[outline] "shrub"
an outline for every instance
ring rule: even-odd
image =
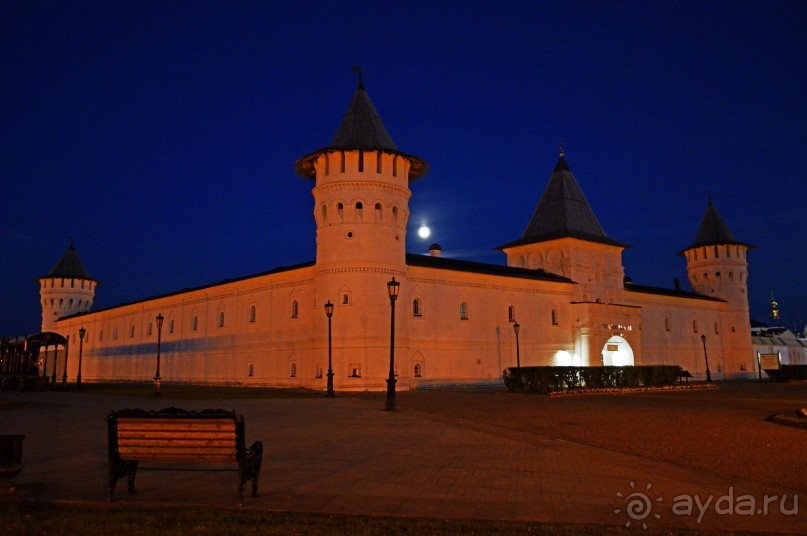
[[[503,376],[504,384],[510,392],[529,392],[547,394],[556,391],[580,388],[608,388],[661,386],[674,385],[679,381],[681,367],[672,365],[653,365],[624,367],[610,366],[586,367],[552,366],[517,367],[505,369]]]

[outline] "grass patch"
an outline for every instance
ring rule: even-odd
[[[324,394],[313,390],[297,389],[287,389],[263,387],[227,386],[172,384],[162,383],[160,397],[168,399],[193,400],[214,399],[278,399],[301,398],[315,398],[324,396]],[[138,398],[155,398],[153,383],[82,383],[82,393]]]
[[[616,535],[637,533],[617,526],[579,525],[565,525],[507,522],[315,514],[201,507],[148,508],[117,504],[106,505],[45,503],[16,500],[0,500],[0,516],[5,534],[80,534],[84,536],[109,535],[142,535],[169,534],[178,536],[191,535],[230,535],[235,536],[264,535],[348,535],[352,536],[404,534],[409,535],[468,535],[479,534],[502,536],[532,534],[565,535]],[[717,532],[685,531],[675,530],[675,534],[721,534]],[[669,530],[651,530],[641,532],[650,535],[672,534]]]

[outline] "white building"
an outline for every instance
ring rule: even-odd
[[[165,318],[161,331],[161,375],[164,381],[244,384],[324,388],[328,361],[328,327],[324,304],[333,302],[332,339],[335,389],[382,389],[389,372],[391,307],[386,285],[393,277],[401,283],[395,319],[395,359],[400,389],[451,384],[499,383],[504,368],[517,365],[588,365],[679,364],[697,377],[705,376],[705,350],[713,377],[753,376],[755,369],[748,314],[746,254],[752,246],[735,240],[710,201],[694,243],[682,251],[693,290],[655,288],[625,281],[621,254],[626,245],[605,235],[562,154],[552,174],[522,237],[498,248],[507,256],[507,266],[440,258],[438,245],[429,256],[406,254],[406,232],[411,192],[409,184],[427,174],[425,161],[397,149],[360,82],[332,143],[297,160],[296,172],[312,182],[317,245],[315,261],[88,313],[97,283],[84,270],[72,246],[54,270],[40,280],[43,309],[43,331],[55,331],[75,342],[84,327],[83,380],[150,380],[155,374],[158,314]],[[76,374],[75,344],[71,344],[70,377]],[[520,327],[518,349],[513,326],[516,320]],[[63,269],[59,266],[81,266],[81,270]]]

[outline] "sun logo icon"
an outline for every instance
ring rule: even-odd
[[[624,510],[630,519],[626,522],[625,527],[630,527],[633,521],[642,522],[642,528],[647,530],[647,524],[644,520],[652,514],[656,519],[660,519],[661,514],[652,512],[653,503],[663,501],[662,497],[656,497],[653,501],[648,494],[641,491],[634,491],[625,496],[622,492],[617,492],[616,496],[623,500]],[[632,490],[636,489],[634,481],[630,481],[629,485]],[[645,488],[646,493],[650,491],[652,484],[648,483]],[[623,512],[623,508],[617,508],[613,513],[618,514]]]

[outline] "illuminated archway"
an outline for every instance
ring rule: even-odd
[[[615,335],[608,339],[602,350],[603,366],[634,366],[634,355],[630,344],[621,336]]]

